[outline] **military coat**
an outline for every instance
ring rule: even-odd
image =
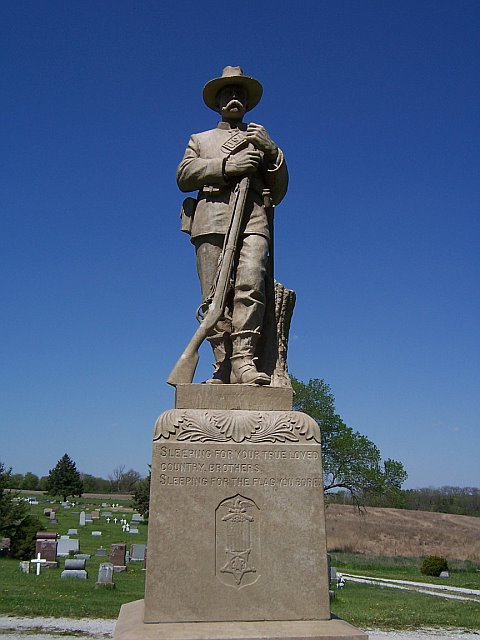
[[[191,237],[193,241],[200,236],[211,234],[226,234],[232,212],[231,201],[234,188],[240,177],[229,178],[224,174],[225,161],[230,152],[228,142],[235,135],[240,137],[247,127],[243,122],[238,129],[231,129],[229,123],[219,122],[217,128],[191,136],[183,158],[177,170],[177,183],[182,192],[198,191],[197,203],[191,227]],[[250,187],[247,199],[243,232],[261,235],[269,238],[269,230],[262,192],[269,188],[273,204],[278,204],[283,198],[288,188],[288,171],[283,154],[279,148],[275,164],[263,160],[255,173],[250,174]]]

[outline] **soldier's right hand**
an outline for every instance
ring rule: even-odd
[[[229,156],[226,161],[225,168],[225,173],[229,176],[238,176],[252,173],[256,171],[261,160],[262,156],[261,152],[255,149],[247,148]]]

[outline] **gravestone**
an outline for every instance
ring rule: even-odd
[[[115,586],[113,579],[114,566],[110,563],[101,563],[99,567],[98,576],[95,588],[100,588],[113,589]]]
[[[67,531],[67,535],[78,535],[78,530],[76,529],[70,529]]]
[[[36,537],[35,555],[40,554],[42,558],[46,561],[45,568],[55,567],[59,566],[56,560],[57,546],[57,534],[49,532],[37,532]]]
[[[38,552],[35,559],[30,560],[32,561],[30,562],[36,566],[36,576],[39,576],[41,571],[41,567],[45,565],[45,567],[47,562],[43,557],[42,559],[41,554],[42,553]]]
[[[79,559],[89,560],[91,557],[91,555],[90,554],[86,554],[80,553],[81,554],[76,554],[75,553],[74,558]]]
[[[79,522],[79,526],[83,527],[84,526],[86,525],[86,516],[85,511],[81,511],[80,513]]]
[[[134,523],[144,522],[144,516],[140,514],[136,513],[134,513],[131,518],[131,522]]]
[[[56,558],[57,542],[53,540],[37,540],[35,550],[36,554],[40,553],[43,559],[45,559],[49,566],[56,566]]]
[[[133,534],[139,534],[139,532],[138,528],[130,527],[130,530],[129,528],[128,533]]]
[[[100,511],[96,510],[93,510],[90,516],[92,520],[95,520],[100,518]]]
[[[82,580],[87,579],[88,575],[85,568],[86,560],[84,559],[74,558],[76,559],[66,559],[65,561],[64,570],[61,574],[61,578],[65,578],[80,579]]]
[[[65,561],[65,569],[85,569],[86,558],[67,558]]]
[[[102,532],[100,531],[93,531],[92,530],[91,535],[95,537],[99,537],[102,536]]]
[[[65,570],[84,570],[85,568],[86,563],[86,559],[83,559],[75,558],[73,559],[67,559],[65,560],[65,564],[64,566]]]
[[[88,574],[86,570],[63,570],[60,577],[63,579],[75,579],[86,580],[88,576]]]
[[[58,538],[58,534],[55,532],[50,532],[40,531],[36,533],[36,539],[39,540],[55,540]]]
[[[22,572],[23,573],[27,573],[27,575],[30,571],[30,562],[28,561],[22,561],[19,563],[19,567]]]
[[[3,557],[7,557],[10,553],[11,543],[11,539],[8,537],[0,537],[0,556]]]
[[[69,556],[71,552],[75,553],[79,551],[79,539],[65,538],[61,537],[57,544],[57,556],[62,557]]]
[[[98,557],[105,557],[106,555],[106,549],[102,547],[98,548],[100,549],[97,549],[95,555]]]
[[[130,562],[144,562],[145,557],[146,545],[144,544],[132,544],[130,551]]]
[[[110,545],[110,553],[109,558],[110,562],[114,567],[115,572],[126,571],[126,543],[116,543]]]

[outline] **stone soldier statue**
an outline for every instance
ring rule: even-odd
[[[207,106],[220,114],[221,119],[215,129],[192,135],[177,171],[177,184],[183,192],[199,191],[191,211],[187,212],[188,227],[182,229],[189,232],[196,250],[197,268],[204,302],[208,299],[216,276],[219,260],[232,213],[232,200],[235,187],[244,176],[249,176],[249,184],[233,273],[233,286],[224,313],[208,337],[215,356],[214,374],[206,383],[270,384],[270,376],[257,369],[255,358],[257,344],[262,332],[266,304],[265,283],[271,230],[266,212],[282,200],[287,190],[288,174],[283,154],[261,124],[243,123],[243,116],[260,102],[263,90],[258,80],[243,74],[242,68],[227,66],[221,76],[210,81],[204,87],[203,98]]]

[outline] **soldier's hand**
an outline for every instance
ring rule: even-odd
[[[255,146],[255,148],[263,152],[267,160],[272,163],[276,161],[278,153],[278,148],[269,135],[263,126],[253,123],[249,123],[247,127],[246,134],[247,139]]]
[[[228,176],[238,176],[252,173],[256,171],[260,162],[262,155],[259,150],[247,148],[240,151],[228,157],[225,166],[225,171]]]

